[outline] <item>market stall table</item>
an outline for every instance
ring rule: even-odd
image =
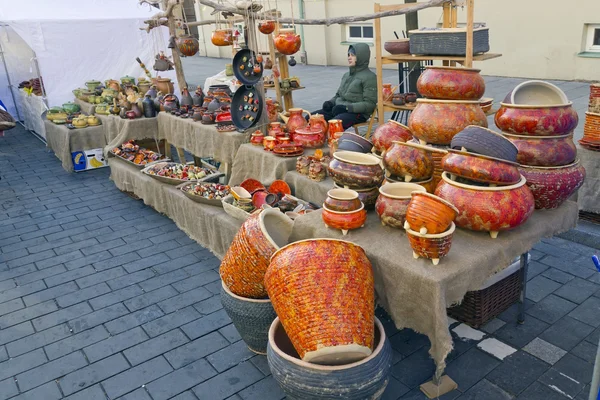
[[[95,104],[92,104],[84,101],[78,98],[75,98],[74,103],[78,104],[80,107],[81,111],[85,114],[90,115],[95,113]]]
[[[572,228],[576,225],[578,214],[576,203],[568,201],[555,210],[536,210],[525,224],[511,231],[501,232],[496,239],[491,239],[488,233],[457,229],[454,235],[450,252],[437,266],[432,265],[431,260],[413,258],[413,252],[404,231],[383,226],[375,211],[369,212],[367,221],[363,228],[351,231],[344,237],[340,231],[327,228],[322,221],[321,210],[300,217],[295,220],[291,241],[313,238],[333,238],[352,241],[365,249],[374,269],[376,290],[378,301],[388,312],[398,328],[409,328],[427,335],[431,342],[430,354],[437,365],[437,378],[441,377],[445,366],[445,359],[452,349],[452,340],[448,327],[446,308],[462,300],[467,291],[479,290],[484,282],[492,275],[510,265],[515,258],[526,253],[543,237],[549,237]],[[526,264],[523,270],[526,275]]]
[[[75,151],[89,150],[91,149],[102,148],[106,147],[105,128],[103,125],[90,127],[79,129],[70,129],[63,125],[57,125],[46,119],[44,122],[46,134],[47,146],[52,149],[57,157],[61,160],[63,168],[70,173],[74,170],[71,153]]]
[[[229,216],[221,207],[198,203],[188,198],[179,190],[175,186],[166,184],[142,173],[140,169],[118,158],[109,158],[108,162],[111,169],[111,177],[118,189],[133,193],[144,201],[148,205],[172,219],[180,229],[184,231],[189,237],[208,249],[221,259],[225,254],[242,223]]]
[[[335,187],[331,176],[320,182],[313,181],[307,176],[294,171],[290,171],[285,174],[284,179],[291,189],[295,196],[318,205],[322,205],[327,197],[327,192]]]
[[[580,211],[600,213],[600,152],[596,151],[592,151],[578,146],[578,156],[582,165],[586,171],[586,176],[582,186],[579,190],[577,196]]]
[[[233,162],[230,184],[234,186],[249,178],[253,178],[263,182],[272,182],[279,179],[284,179],[287,172],[295,170],[297,157],[282,157],[275,155],[271,152],[265,151],[262,146],[256,146],[248,143],[240,146]],[[304,154],[309,156],[314,154],[315,149],[305,149]],[[329,153],[329,149],[323,146],[322,150],[325,155]]]
[[[109,150],[120,145],[128,140],[154,139],[161,140],[158,129],[157,118],[150,118],[124,119],[115,115],[97,115],[105,127],[106,143],[105,153]]]

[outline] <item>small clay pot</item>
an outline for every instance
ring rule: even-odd
[[[324,207],[326,207],[330,210],[335,211],[348,212],[357,210],[361,208],[362,204],[360,200],[356,191],[349,189],[342,189],[332,189],[328,191],[326,199],[324,203]]]
[[[411,200],[411,193],[416,191],[419,192],[425,192],[425,187],[412,183],[403,183],[387,183],[379,188],[379,196],[375,205],[375,209],[381,220],[382,224],[395,228],[403,229],[408,205]]]
[[[438,234],[446,231],[459,212],[457,208],[447,201],[437,196],[428,193],[418,192],[412,192],[412,197],[407,209],[405,229],[410,229],[418,231],[421,235],[428,234]]]
[[[455,224],[452,222],[449,229],[442,233],[438,234],[421,234],[410,229],[406,229],[407,236],[410,244],[413,250],[413,257],[416,259],[420,257],[431,259],[433,265],[438,265],[441,258],[447,255],[450,250],[453,234],[455,230]]]
[[[366,210],[374,210],[375,206],[379,193],[378,187],[371,187],[373,188],[357,189],[352,189],[357,192],[359,200],[362,202]],[[337,188],[344,188],[336,183],[333,184]]]
[[[348,231],[360,228],[366,223],[367,213],[362,204],[360,208],[356,210],[347,212],[334,211],[329,209],[324,205],[322,211],[322,219],[327,227],[341,230],[343,235],[347,235]]]
[[[380,164],[380,160],[373,155],[344,151],[333,153],[333,159],[329,164],[328,171],[334,182],[341,186],[353,189],[364,189],[379,186],[384,177],[384,172]]]

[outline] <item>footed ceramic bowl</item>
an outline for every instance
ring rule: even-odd
[[[329,164],[328,171],[334,182],[340,186],[353,189],[370,188],[377,186],[381,183],[384,177],[384,173],[378,158],[373,155],[346,151],[340,151],[333,154],[333,159]]]
[[[358,196],[358,192],[350,189],[338,188],[336,189],[328,190],[326,201],[325,199],[324,206],[330,210],[335,211],[348,212],[358,210],[362,205],[361,201]]]
[[[524,165],[546,167],[558,166],[571,164],[575,161],[577,153],[577,149],[573,141],[573,133],[560,136],[524,136],[520,135],[504,134],[504,136],[514,144],[518,148],[517,162]]]
[[[457,176],[475,181],[497,185],[511,185],[519,182],[521,178],[518,168],[518,164],[499,159],[494,158],[472,153],[459,151],[450,149],[447,155],[443,158],[442,163],[443,169],[451,174],[451,179]]]
[[[357,229],[362,227],[366,221],[367,215],[364,205],[361,204],[360,208],[356,210],[347,212],[335,211],[328,209],[324,204],[322,211],[322,219],[327,227],[341,230],[343,235],[346,236],[349,230]]]
[[[557,208],[580,188],[585,178],[586,172],[583,166],[577,161],[569,165],[552,167],[546,167],[520,166],[519,170],[527,180],[527,185],[532,191],[535,202],[535,209],[550,209]]]
[[[421,257],[430,259],[434,265],[438,265],[441,258],[446,256],[450,251],[453,234],[455,230],[455,225],[453,221],[449,228],[444,232],[437,234],[421,234],[410,229],[406,229],[407,236],[410,244],[413,250],[413,257],[416,259]]]
[[[433,156],[426,146],[405,142],[395,141],[392,145],[383,155],[383,161],[387,177],[392,175],[404,178],[407,183],[413,180],[425,180],[431,178],[433,174],[434,168]]]
[[[375,209],[381,220],[382,224],[399,229],[403,229],[406,218],[406,212],[411,199],[411,193],[416,192],[426,192],[425,188],[417,184],[400,182],[402,183],[387,183],[379,188],[379,196],[375,205]]]

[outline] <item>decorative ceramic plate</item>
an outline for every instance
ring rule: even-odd
[[[255,179],[249,178],[245,180],[239,185],[245,189],[250,193],[252,194],[254,192],[258,190],[266,190],[265,186],[260,182]]]
[[[300,150],[300,151],[293,153],[281,153],[273,152],[273,154],[279,157],[285,157],[283,158],[292,157],[296,157],[300,156],[304,154],[304,150]]]
[[[285,181],[281,180],[275,180],[270,186],[268,189],[269,194],[270,193],[279,194],[286,194],[291,195],[291,190],[289,186]]]

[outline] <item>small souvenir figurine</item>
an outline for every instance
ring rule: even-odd
[[[301,174],[304,175],[308,175],[311,162],[311,161],[308,156],[301,156],[297,158],[296,167],[296,171]]]
[[[312,180],[319,182],[325,180],[327,176],[326,168],[323,165],[320,160],[312,160],[310,163],[308,176]]]

